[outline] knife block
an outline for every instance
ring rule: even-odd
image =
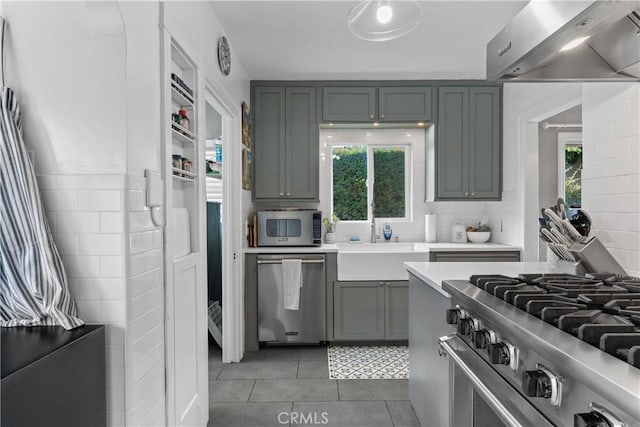
[[[593,273],[609,273],[621,275],[628,275],[622,267],[608,250],[596,236],[584,238],[581,242],[574,243],[569,249],[577,258],[581,260],[588,272]]]

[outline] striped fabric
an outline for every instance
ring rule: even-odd
[[[1,94],[0,117],[0,149],[0,327],[22,326],[60,325],[68,330],[85,324],[77,316],[76,304],[69,292],[64,267],[46,221],[34,171],[23,141],[19,106],[12,90],[4,87]]]

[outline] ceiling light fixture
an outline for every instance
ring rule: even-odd
[[[584,36],[586,37],[581,37],[574,39],[562,47],[558,52],[562,52],[570,50],[580,45],[588,39],[591,38],[588,36]]]
[[[391,19],[393,15],[393,11],[391,7],[388,5],[383,5],[378,8],[376,14],[377,21],[382,24],[387,24]]]
[[[366,0],[357,4],[349,13],[347,22],[349,30],[357,37],[368,41],[384,41],[396,39],[405,35],[418,26],[421,19],[421,8],[416,0]]]

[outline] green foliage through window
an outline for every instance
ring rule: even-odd
[[[366,221],[368,217],[368,207],[370,203],[368,199],[367,179],[368,173],[368,162],[373,162],[374,178],[375,218],[404,218],[406,201],[405,176],[406,171],[405,163],[406,149],[402,147],[374,147],[369,151],[367,145],[334,147],[332,152],[333,180],[333,211],[342,221]]]
[[[565,198],[566,202],[569,207],[581,207],[581,182],[582,160],[582,145],[567,145],[565,148]]]
[[[336,147],[333,151],[333,207],[334,213],[341,220],[367,220],[367,189],[366,185],[367,173],[367,150],[366,146],[358,146],[354,147]]]
[[[401,218],[405,217],[405,153],[404,148],[395,147],[393,148],[374,148],[374,182],[375,216],[379,218]]]

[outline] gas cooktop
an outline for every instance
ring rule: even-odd
[[[517,277],[511,277],[500,275],[475,275],[470,277],[469,282],[479,288],[532,315],[640,369],[640,278],[607,274],[589,274],[585,276],[579,276],[564,274],[522,274]]]
[[[562,274],[522,274],[515,277],[500,275],[475,275],[466,280],[443,280],[442,287],[451,297],[451,307],[446,312],[446,322],[455,328],[457,333],[439,338],[440,350],[451,357],[455,366],[462,365],[485,385],[491,383],[491,371],[499,375],[490,391],[505,401],[516,394],[526,400],[509,406],[511,415],[518,414],[521,408],[536,408],[534,414],[542,415],[548,422],[535,422],[524,414],[519,425],[588,426],[609,427],[613,426],[640,427],[640,316],[640,279],[612,274],[597,274],[582,276]]]

